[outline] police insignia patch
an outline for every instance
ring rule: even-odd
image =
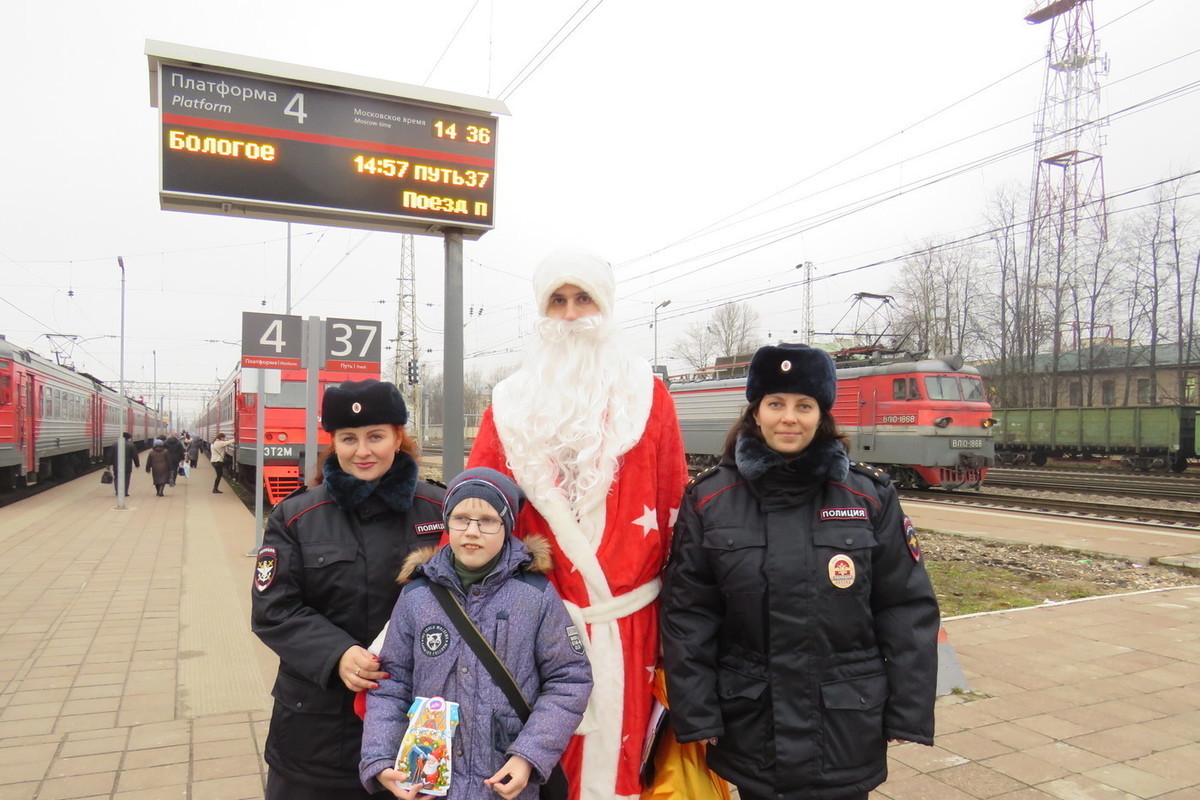
[[[828,563],[828,573],[831,584],[840,589],[848,588],[854,584],[856,577],[856,569],[853,559],[845,554],[835,554]]]
[[[425,655],[431,657],[441,656],[449,647],[449,632],[446,627],[440,624],[435,623],[426,626],[422,629],[419,639],[422,650]]]
[[[571,648],[575,653],[580,655],[584,654],[584,648],[581,636],[579,634],[576,626],[572,625],[567,627],[566,631]]]
[[[922,556],[915,527],[909,518],[906,515],[903,520],[905,539],[908,549],[914,561],[920,562]]]
[[[277,550],[272,547],[263,547],[258,553],[255,570],[254,584],[257,591],[264,592],[272,583],[276,573],[277,561]]]

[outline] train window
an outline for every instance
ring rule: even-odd
[[[11,380],[11,375],[0,375],[0,406],[12,403]]]
[[[893,379],[893,400],[902,400],[907,399],[907,380],[904,378]]]
[[[919,389],[919,381],[915,378],[911,377],[908,379],[909,393],[909,399],[920,399],[921,395]]]
[[[957,379],[953,376],[925,376],[925,385],[929,400],[961,400]]]
[[[960,378],[960,387],[965,400],[971,402],[982,402],[984,399],[984,393],[982,381],[975,378]]]

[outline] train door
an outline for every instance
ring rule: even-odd
[[[866,381],[861,381],[860,385],[858,433],[858,446],[864,453],[864,460],[870,461],[875,449],[876,415],[876,391],[873,380],[868,386]]]
[[[36,440],[37,436],[36,425],[36,387],[34,377],[29,371],[21,370],[17,372],[16,433],[16,446],[21,455],[19,473],[25,475],[27,483],[36,482],[37,469]]]

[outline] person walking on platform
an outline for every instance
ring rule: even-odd
[[[163,488],[169,484],[172,472],[175,468],[171,456],[162,439],[155,439],[151,450],[148,454],[146,460],[146,471],[151,474],[157,496],[164,496]]]
[[[181,441],[176,435],[172,434],[163,442],[171,458],[172,464],[172,468],[169,483],[173,488],[176,484],[179,469],[185,457],[185,447]]]
[[[188,443],[187,448],[187,458],[190,468],[194,469],[197,467],[198,459],[201,448],[201,441],[199,436],[193,436]]]
[[[416,443],[406,433],[407,410],[397,387],[368,379],[328,387],[322,402],[321,423],[333,438],[312,488],[302,487],[280,502],[270,514],[256,564],[252,594],[252,630],[280,659],[272,694],[275,700],[263,755],[269,767],[265,800],[352,800],[392,794],[369,794],[359,782],[359,765],[362,724],[353,707],[357,693],[376,688],[385,676],[378,659],[366,650],[388,622],[401,589],[396,579],[410,550],[438,545],[445,530],[442,514],[443,488],[419,480]]]
[[[129,496],[130,481],[133,467],[141,467],[136,445],[132,441],[131,433],[126,432],[122,434],[125,441],[124,455],[125,485],[125,496]],[[113,446],[112,465],[115,478],[118,474],[118,448]],[[118,490],[118,480],[113,480],[115,494]]]
[[[223,493],[219,487],[224,471],[226,452],[232,441],[227,439],[225,433],[218,433],[214,441],[211,446],[211,462],[216,473],[212,491],[214,493]]]
[[[806,800],[862,800],[887,778],[887,742],[895,739],[933,745],[939,612],[913,528],[887,475],[870,466],[850,463],[832,412],[838,380],[831,356],[802,344],[760,347],[751,360],[746,387],[747,406],[727,438],[721,464],[691,481],[685,495],[664,580],[661,625],[671,722],[679,742],[708,741],[707,765],[738,788],[741,800],[802,796]]]

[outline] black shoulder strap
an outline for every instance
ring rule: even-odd
[[[458,601],[445,586],[429,581],[428,585],[433,594],[454,625],[502,691],[523,723],[527,721],[531,712],[530,707],[510,673],[493,649],[466,614]]]

